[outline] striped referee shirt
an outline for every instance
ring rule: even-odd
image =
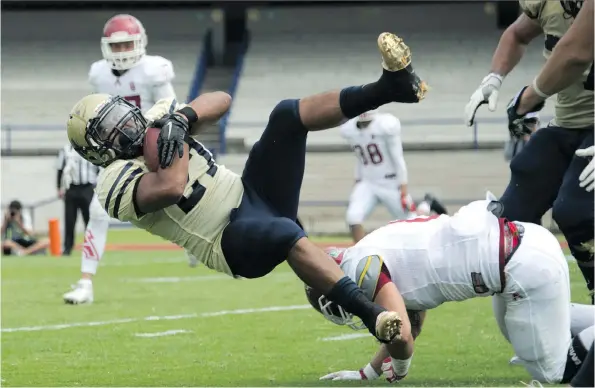
[[[61,189],[62,177],[63,171],[67,164],[68,163],[72,163],[72,168],[71,172],[72,176],[72,185],[85,185],[90,184],[95,186],[97,182],[97,178],[100,171],[100,168],[85,160],[73,149],[72,145],[68,144],[62,148],[59,152],[56,165],[58,171],[57,178],[57,187],[59,191]]]

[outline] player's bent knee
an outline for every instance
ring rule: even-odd
[[[240,220],[230,223],[223,233],[222,242],[222,249],[228,264],[233,274],[247,278],[258,278],[267,275],[278,265],[285,261],[297,241],[306,236],[305,232],[291,219],[282,217],[264,217],[257,219],[253,218]]]

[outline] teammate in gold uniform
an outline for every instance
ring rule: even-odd
[[[545,212],[552,207],[552,216],[563,233],[592,293],[594,276],[593,271],[594,203],[592,193],[582,188],[581,175],[590,162],[583,152],[593,146],[594,103],[593,92],[593,63],[585,67],[582,77],[557,93],[554,119],[544,127],[535,132],[526,146],[510,163],[511,177],[508,187],[501,198],[504,208],[503,217],[514,220],[538,223]],[[466,107],[467,124],[472,125],[477,108],[486,103],[492,112],[496,107],[499,89],[504,78],[519,62],[527,45],[539,35],[544,34],[544,55],[547,59],[557,43],[569,29],[582,6],[584,1],[520,0],[522,14],[503,34],[493,57],[491,71],[471,97]],[[514,136],[520,137],[530,133],[525,121],[526,115],[542,110],[543,102],[519,115],[518,110],[521,98],[528,86],[524,86],[508,105],[509,129]]]
[[[424,98],[427,88],[412,69],[410,50],[401,39],[391,33],[382,33],[377,40],[383,59],[383,72],[378,81],[363,86],[349,87],[300,99],[280,101],[271,113],[268,123],[259,141],[253,146],[241,176],[215,163],[210,153],[192,137],[200,125],[219,119],[229,108],[232,98],[221,92],[204,94],[184,107],[171,100],[161,100],[145,114],[122,98],[95,94],[83,98],[72,109],[67,127],[69,139],[76,151],[89,161],[105,168],[96,188],[99,199],[110,216],[133,224],[184,247],[208,267],[235,276],[255,278],[264,276],[285,260],[305,283],[328,294],[329,298],[361,318],[373,335],[383,342],[390,342],[399,336],[401,321],[398,313],[389,311],[371,302],[325,253],[310,241],[301,227],[296,224],[300,190],[304,171],[307,132],[335,127],[345,120],[390,102],[416,103]],[[160,166],[154,173],[148,170],[142,155],[146,127],[160,128],[157,144]]]

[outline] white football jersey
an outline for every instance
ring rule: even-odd
[[[407,171],[403,156],[400,121],[391,114],[377,113],[367,127],[361,129],[357,127],[357,118],[352,119],[341,126],[340,131],[342,136],[348,141],[358,160],[356,168],[356,179],[379,183],[391,179],[401,184],[407,183]]]
[[[120,96],[137,106],[144,112],[148,110],[160,100],[166,98],[175,98],[175,93],[170,82],[175,78],[172,62],[160,56],[156,56],[144,55],[136,65],[119,76],[115,75],[109,63],[103,59],[92,64],[89,73],[89,81],[93,89],[93,93],[103,93]]]
[[[369,234],[352,247],[345,251],[340,265],[347,276],[353,279],[369,297],[373,297],[382,266],[386,266],[408,309],[417,310],[425,310],[434,308],[447,301],[460,301],[479,296],[488,296],[501,291],[500,266],[500,224],[498,218],[486,209],[489,201],[476,201],[462,208],[454,216],[423,217],[407,220],[396,221]]]

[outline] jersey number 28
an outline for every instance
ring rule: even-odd
[[[374,165],[383,163],[383,156],[378,146],[374,143],[371,143],[366,146],[365,150],[361,145],[355,145],[354,149],[357,153],[363,165],[367,165],[370,163]]]

